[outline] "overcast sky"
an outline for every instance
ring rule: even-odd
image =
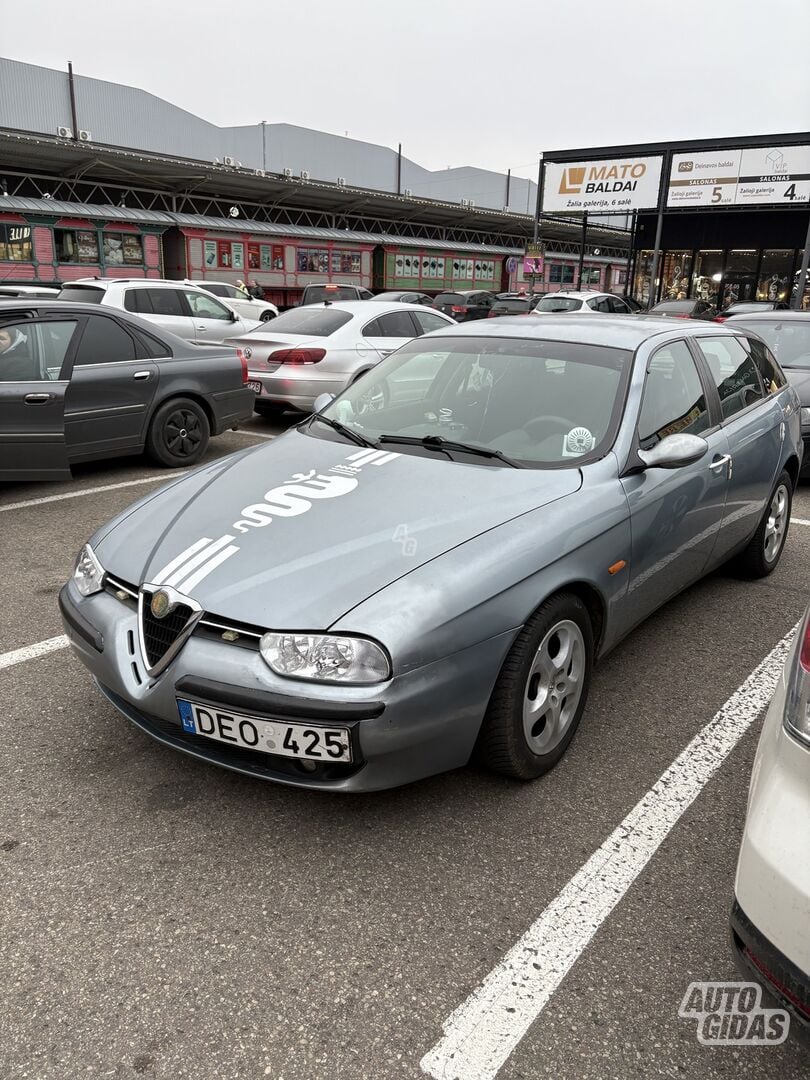
[[[71,59],[77,73],[141,87],[222,126],[281,121],[402,148],[404,154],[428,168],[473,165],[535,177],[538,151],[669,139],[795,132],[810,128],[810,0],[703,0],[698,4],[661,0],[329,0],[129,0],[2,0],[0,7],[0,54],[62,70]]]

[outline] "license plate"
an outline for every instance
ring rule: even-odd
[[[253,380],[247,382],[247,387],[252,390],[257,394],[261,394],[263,388],[261,381],[251,381]]]
[[[177,700],[183,731],[244,748],[275,755],[319,761],[352,762],[350,733],[348,728],[329,728],[308,724],[296,724],[233,713],[182,699]]]

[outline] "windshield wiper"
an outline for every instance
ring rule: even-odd
[[[308,423],[310,424],[315,421],[319,421],[329,426],[337,432],[360,446],[376,448],[378,444],[340,422],[318,413],[310,417]]]
[[[385,434],[379,437],[379,443],[397,443],[411,445],[420,445],[430,450],[462,452],[499,460],[513,468],[525,468],[521,463],[505,455],[502,451],[472,444],[446,439],[438,435],[430,435],[419,437],[392,435]]]

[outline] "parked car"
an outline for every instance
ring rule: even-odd
[[[369,300],[375,298],[370,290],[350,283],[334,283],[316,284],[310,283],[305,286],[299,306],[306,306],[317,303],[340,301]]]
[[[488,314],[489,318],[512,315],[529,314],[536,308],[542,298],[542,294],[535,294],[531,299],[526,295],[500,299],[496,298]]]
[[[627,314],[631,313],[631,307],[624,298],[612,294],[593,291],[559,291],[546,294],[535,307],[535,314],[558,313],[572,313]]]
[[[651,308],[649,313],[652,315],[683,319],[715,320],[717,316],[716,308],[705,300],[691,299],[685,300],[669,300],[658,303]]]
[[[19,297],[47,299],[54,299],[58,297],[60,291],[59,287],[21,285],[7,285],[0,285],[0,299]]]
[[[170,747],[235,770],[288,784],[339,791],[376,790],[462,766],[473,756],[491,769],[525,781],[552,769],[572,740],[585,708],[595,662],[666,600],[733,556],[741,573],[762,578],[778,565],[787,533],[801,446],[795,391],[785,383],[769,394],[742,332],[697,322],[563,315],[451,326],[405,344],[319,411],[268,444],[211,464],[141,502],[90,537],[61,596],[64,625],[73,648],[111,703],[140,728]]]
[[[623,294],[621,297],[630,309],[631,313],[637,313],[646,312],[647,308],[646,304],[627,294]]]
[[[418,304],[428,306],[432,306],[433,302],[433,298],[427,294],[415,291],[388,291],[374,295],[371,299],[375,301],[386,302],[396,302]]]
[[[247,366],[236,350],[226,345],[203,350],[132,315],[102,306],[23,298],[0,302],[0,480],[55,480],[69,477],[71,463],[147,452],[154,461],[169,468],[192,466],[206,450],[209,437],[234,427],[252,415],[253,392],[247,389]]]
[[[434,308],[450,316],[457,322],[464,322],[487,318],[492,305],[495,301],[495,297],[491,292],[483,290],[461,290],[441,293],[436,296],[433,302]]]
[[[311,410],[316,398],[324,392],[337,394],[401,345],[415,337],[453,324],[453,320],[439,313],[410,304],[351,301],[299,307],[283,313],[268,327],[263,326],[235,342],[243,349],[249,365],[249,385],[256,391],[255,411],[267,415],[291,407],[305,411]]]
[[[752,771],[746,819],[738,862],[731,920],[733,945],[741,972],[762,984],[779,1006],[787,1010],[798,1027],[810,1030],[810,839],[810,607],[794,640],[765,718]]]
[[[792,311],[759,311],[744,315],[734,316],[727,321],[732,328],[753,332],[762,339],[776,359],[799,396],[801,408],[801,427],[804,444],[804,456],[801,474],[803,478],[810,477],[810,312]],[[754,355],[760,355],[761,350],[756,350]]]
[[[223,301],[194,285],[153,279],[102,278],[78,279],[63,286],[58,299],[75,302],[94,303],[137,314],[156,326],[186,340],[200,344],[219,343],[244,334],[262,324],[256,319],[245,319]]]
[[[269,321],[278,316],[279,312],[275,304],[250,296],[241,289],[230,283],[205,280],[183,282],[193,285],[225,300],[229,307],[233,308],[238,314],[248,320],[255,321]]]
[[[719,317],[726,318],[740,314],[751,314],[755,313],[789,309],[788,303],[781,301],[757,301],[735,302],[730,304],[721,311]]]

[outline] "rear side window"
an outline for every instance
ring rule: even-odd
[[[152,314],[166,316],[187,316],[188,314],[183,305],[181,291],[172,289],[139,288],[126,290],[124,300],[124,305],[127,310],[143,314]]]
[[[34,322],[27,320],[21,322],[0,324],[0,382],[55,380],[59,379],[67,352],[76,329],[77,324],[74,320]]]
[[[759,400],[763,398],[764,394],[755,362],[737,338],[708,338],[700,337],[697,342],[706,360],[720,398],[723,417],[727,419]]]
[[[767,393],[775,393],[787,384],[786,377],[777,363],[764,344],[756,338],[747,338],[753,360],[756,365]]]
[[[328,337],[352,319],[352,314],[346,311],[333,309],[329,307],[299,307],[288,311],[273,319],[270,328],[265,323],[249,332],[260,334],[298,334],[316,337]]]
[[[173,352],[168,346],[144,331],[139,328],[133,332],[136,339],[136,344],[139,359],[153,359],[171,357]]]
[[[66,285],[60,291],[58,295],[58,299],[72,302],[91,303],[95,303],[100,304],[104,295],[104,290],[90,286]]]
[[[389,313],[378,318],[375,322],[377,326],[376,336],[395,338],[413,338],[416,334],[416,330],[412,321],[410,311],[398,311]],[[368,336],[374,336],[368,328],[365,332]]]
[[[76,355],[75,366],[130,361],[136,359],[135,343],[128,332],[114,319],[102,316],[91,316],[87,321]]]
[[[682,433],[697,434],[708,429],[710,422],[704,391],[695,363],[685,342],[677,341],[658,350],[652,358],[646,382],[638,426],[639,447],[644,450],[649,450],[668,435]]]
[[[214,295],[222,297],[227,297],[234,294],[228,290],[228,287],[224,285],[212,283],[200,283],[199,287],[204,289]]]

